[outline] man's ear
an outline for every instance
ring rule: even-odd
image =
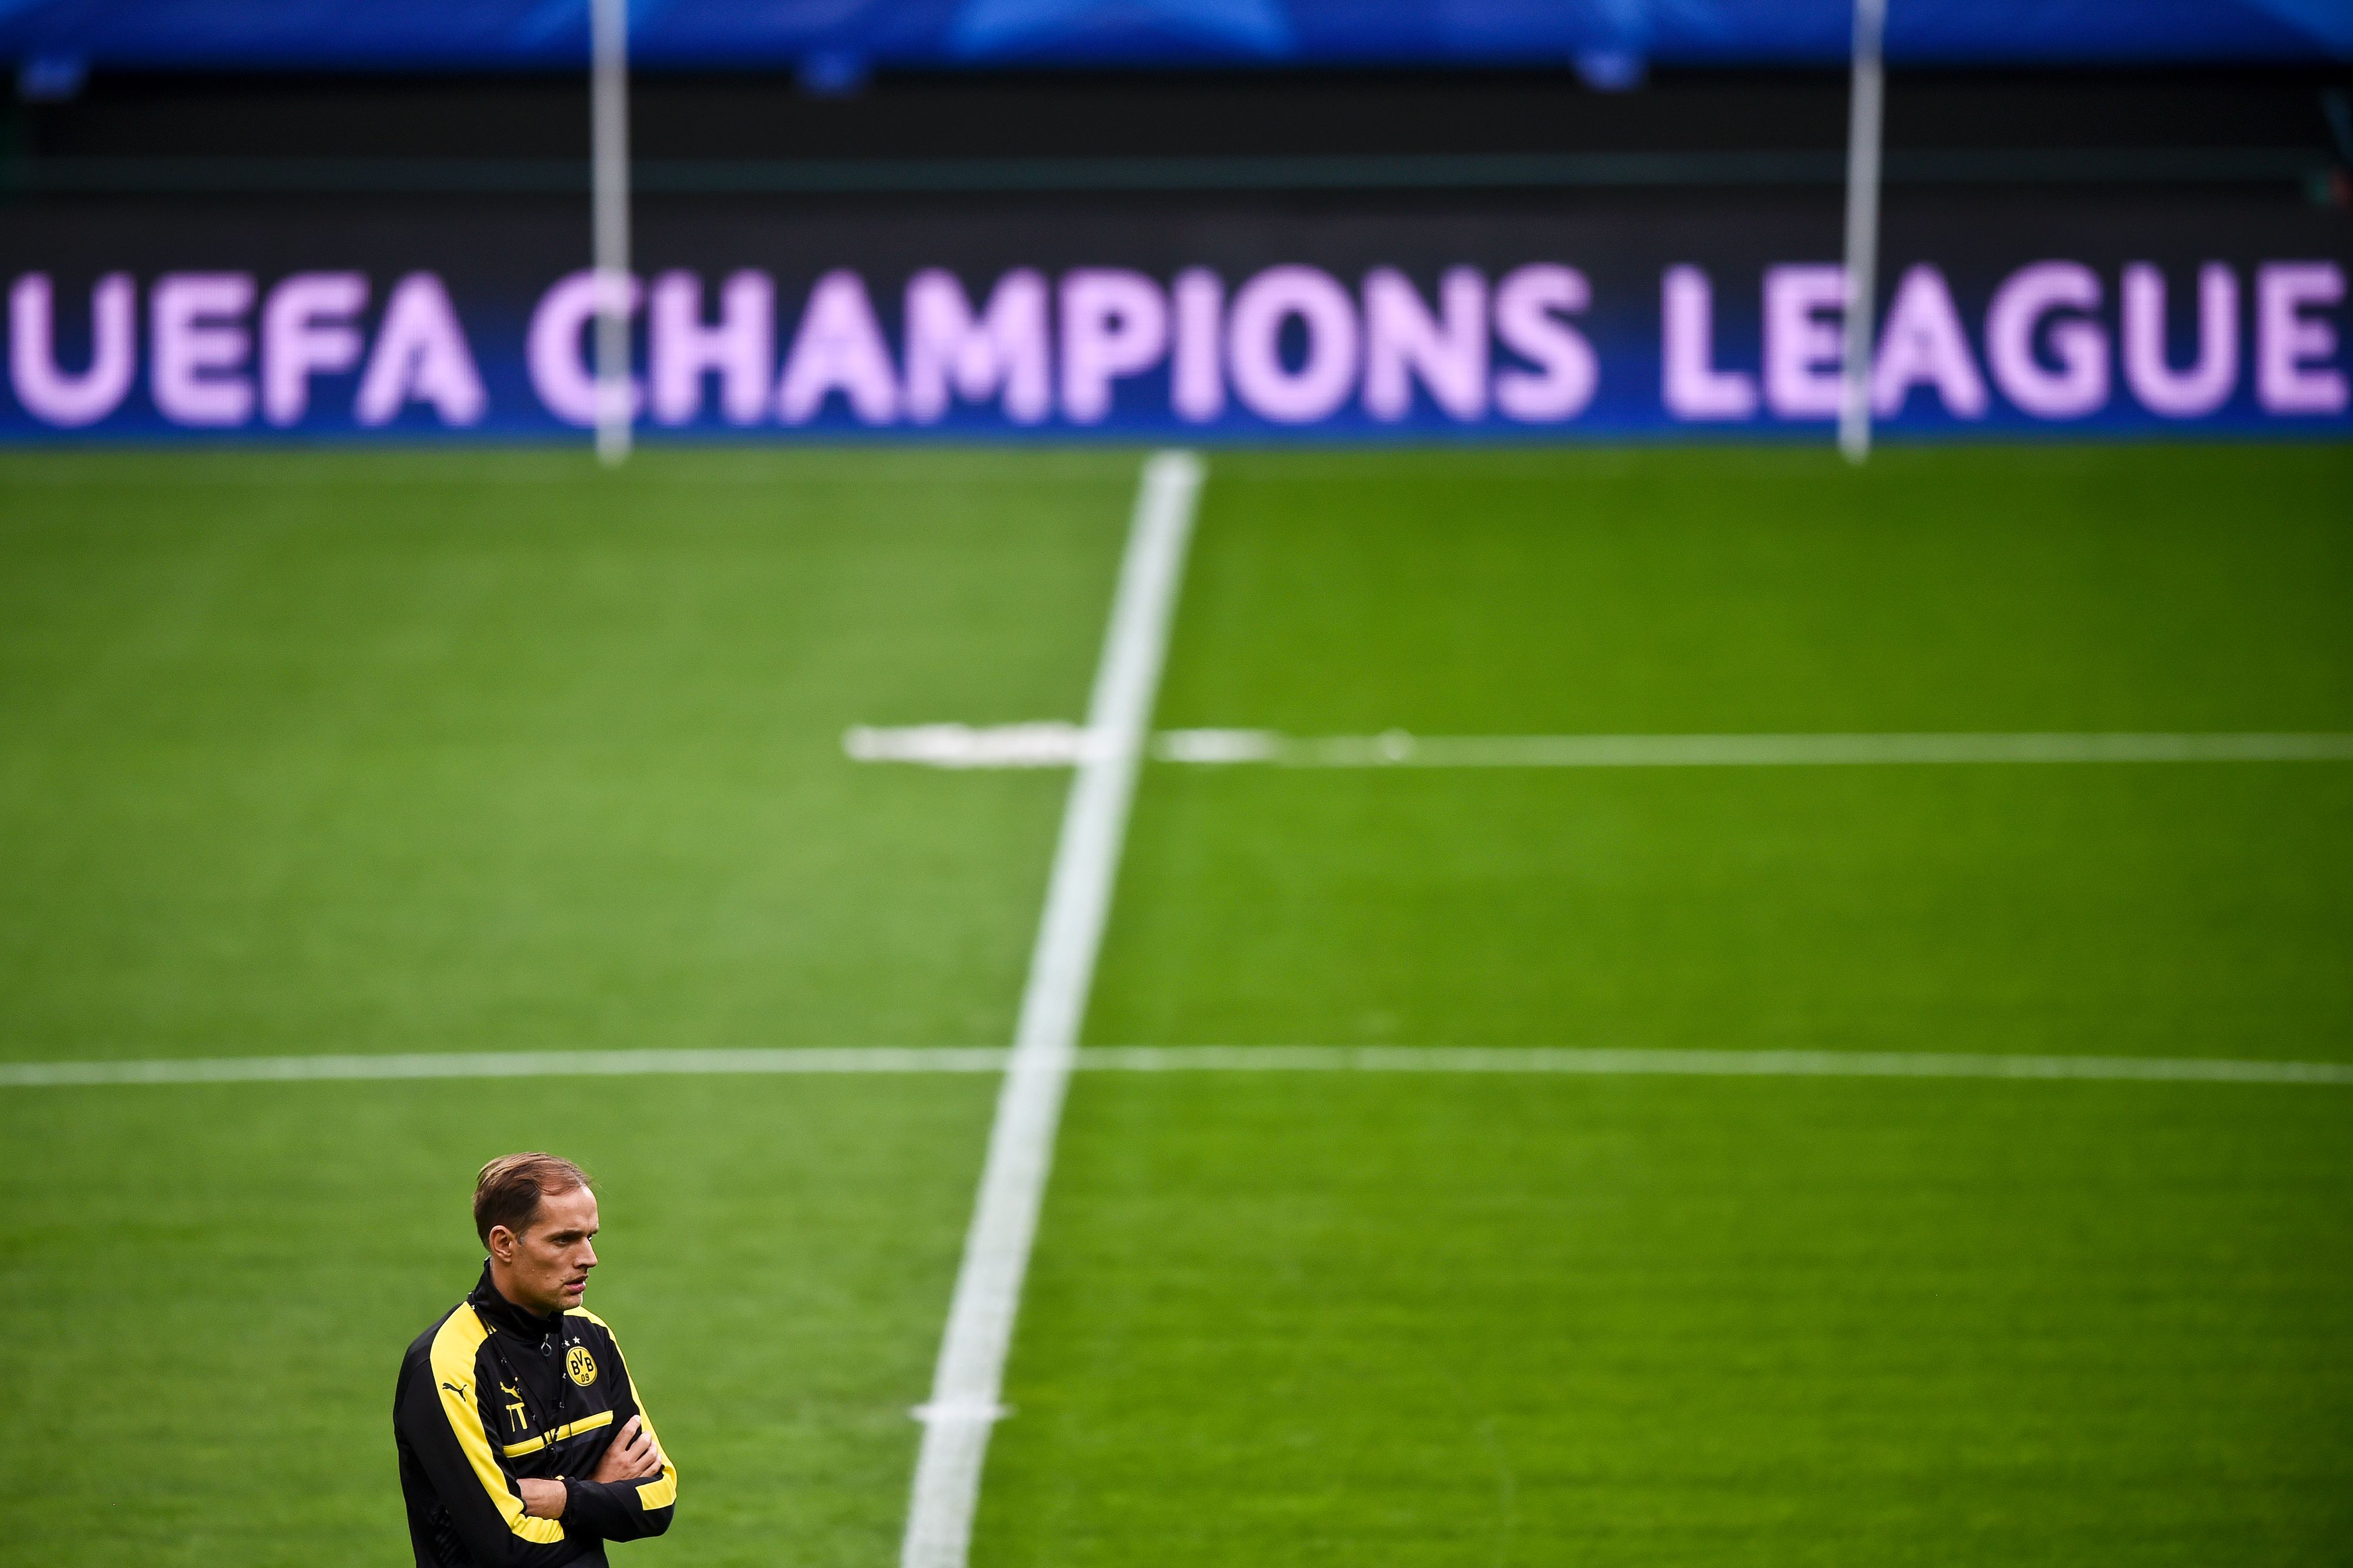
[[[492,1257],[501,1263],[512,1263],[520,1240],[510,1228],[502,1225],[496,1225],[491,1227],[488,1239],[488,1246]]]

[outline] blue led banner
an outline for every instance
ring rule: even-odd
[[[1825,64],[1844,58],[1850,35],[1851,0],[632,0],[631,57],[654,68],[797,68],[843,78],[878,68],[953,68],[998,66],[1560,66],[1580,58],[1619,70],[1646,59],[1670,64]],[[58,68],[443,69],[565,68],[586,60],[587,0],[405,0],[399,5],[353,5],[345,0],[37,0],[0,6],[0,58]],[[2353,6],[2341,0],[2080,0],[2051,5],[1991,4],[1985,0],[1901,0],[1890,8],[1886,45],[1892,60],[1919,64],[2311,61],[2353,58]]]
[[[1208,212],[1084,218],[1068,210],[801,219],[755,205],[693,208],[642,226],[653,255],[626,292],[635,327],[638,422],[648,438],[1343,441],[1824,438],[1838,406],[1842,279],[1826,214],[1750,206],[1737,224],[1697,207],[1561,216],[1467,213],[1321,217]],[[425,209],[353,216],[260,206],[157,224],[121,211],[28,211],[0,241],[7,304],[0,437],[10,441],[566,437],[593,421],[586,342],[598,299],[575,214]],[[2087,212],[1899,208],[1890,215],[1871,380],[1879,419],[1897,437],[2201,432],[2346,435],[2349,430],[2348,229],[2334,215],[2280,204],[2146,203]]]

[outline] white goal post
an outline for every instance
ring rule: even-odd
[[[630,373],[630,194],[628,54],[628,0],[591,0],[592,195],[593,261],[597,281],[594,353],[596,451],[605,464],[615,465],[626,460],[631,447],[632,395]]]
[[[1842,345],[1842,376],[1838,443],[1848,461],[1860,464],[1868,455],[1871,438],[1871,380],[1883,102],[1883,58],[1886,0],[1854,0],[1850,132],[1847,164],[1844,250],[1845,306]]]

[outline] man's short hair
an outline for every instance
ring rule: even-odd
[[[574,1163],[539,1151],[503,1155],[488,1162],[479,1172],[473,1199],[473,1212],[479,1236],[486,1247],[491,1230],[501,1224],[519,1237],[524,1233],[543,1198],[590,1185],[589,1176]]]

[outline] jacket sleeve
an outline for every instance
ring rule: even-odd
[[[491,1447],[477,1401],[473,1352],[480,1335],[468,1344],[464,1331],[453,1335],[446,1330],[434,1342],[431,1362],[407,1377],[396,1416],[396,1424],[472,1559],[483,1568],[555,1568],[580,1556],[589,1544],[585,1531],[566,1532],[565,1521],[526,1516],[518,1489]]]
[[[580,1312],[605,1331],[618,1366],[618,1386],[615,1391],[613,1431],[617,1436],[633,1415],[642,1418],[644,1429],[662,1454],[662,1468],[657,1476],[643,1480],[607,1483],[567,1477],[566,1521],[576,1520],[580,1529],[608,1540],[624,1541],[659,1535],[666,1531],[674,1517],[678,1488],[677,1469],[655,1429],[609,1325],[584,1311]]]

